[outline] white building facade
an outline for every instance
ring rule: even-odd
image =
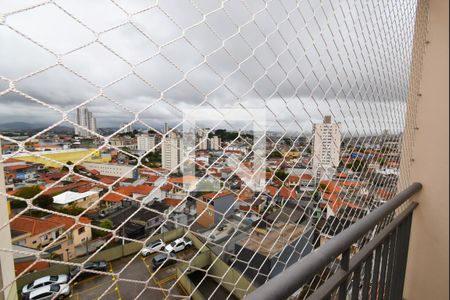
[[[98,171],[101,175],[117,177],[129,178],[138,179],[138,170],[132,165],[105,163],[82,162],[82,166],[89,170],[94,170]]]
[[[331,116],[325,116],[323,122],[319,124],[314,124],[313,129],[313,156],[312,163],[313,173],[318,177],[332,178],[339,164],[340,158],[341,134],[339,124],[331,122]]]
[[[162,145],[162,152],[161,150],[162,158],[162,168],[169,170],[173,170],[176,169],[183,159],[183,144],[182,140],[176,132],[170,132],[164,137]]]
[[[197,140],[196,144],[198,145],[196,149],[199,150],[207,150],[208,148],[208,128],[199,128],[197,132]]]
[[[221,148],[221,141],[220,137],[216,136],[213,136],[211,139],[211,145],[210,149],[216,151],[220,150]]]
[[[77,108],[76,115],[76,120],[77,124],[94,132],[98,131],[97,130],[97,127],[96,120],[92,113],[84,106],[82,107]],[[82,128],[75,127],[75,134],[76,134],[83,137],[88,137],[92,135],[91,133],[86,130],[80,129]]]
[[[137,136],[137,150],[145,152],[151,151],[149,152],[154,152],[155,149],[154,148],[156,144],[156,139],[155,135],[143,134],[141,134]]]

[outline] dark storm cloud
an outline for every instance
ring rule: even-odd
[[[154,127],[166,121],[173,123],[182,118],[182,111],[199,105],[218,108],[268,108],[268,117],[273,124],[295,124],[294,130],[310,130],[312,122],[319,122],[324,114],[332,114],[347,130],[361,132],[364,126],[376,131],[385,129],[398,130],[403,126],[414,9],[413,0],[404,0],[402,11],[389,1],[341,1],[302,1],[242,1],[160,1],[158,5],[150,1],[73,1],[63,0],[15,13],[11,12],[46,1],[4,1],[0,6],[6,24],[0,25],[0,122],[27,121],[56,122],[62,117],[53,111],[11,92],[1,92],[8,88],[8,80],[18,80],[16,89],[66,112],[90,99],[88,106],[97,118],[98,127],[113,126],[134,120],[137,112],[140,120]]]

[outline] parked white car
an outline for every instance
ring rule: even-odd
[[[163,251],[167,245],[160,239],[150,243],[145,247],[141,250],[141,255],[145,257],[151,254],[159,251]]]
[[[22,295],[28,293],[29,293],[39,288],[50,285],[55,284],[62,284],[67,283],[69,279],[68,275],[67,275],[61,274],[63,275],[52,275],[39,278],[28,284],[22,287]]]
[[[54,284],[50,285],[47,285],[32,291],[24,296],[23,295],[23,299],[32,300],[48,300],[52,299],[57,296],[58,294],[57,299],[62,299],[70,295],[70,288],[69,284]]]
[[[169,252],[167,253],[178,252],[183,250],[188,246],[192,246],[192,241],[186,238],[180,238],[176,240],[175,240],[165,247],[165,251]]]

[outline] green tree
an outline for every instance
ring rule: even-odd
[[[161,151],[159,150],[148,153],[144,158],[144,162],[153,163],[157,163],[161,162]]]
[[[30,199],[37,195],[37,194],[41,192],[41,188],[39,186],[33,185],[35,186],[30,186],[19,189],[14,195],[25,199]]]
[[[24,201],[15,199],[11,199],[13,200],[10,200],[10,205],[11,209],[16,209],[23,208],[27,207],[27,203]]]
[[[269,155],[268,158],[281,158],[284,156],[277,150],[272,151]]]
[[[41,208],[47,209],[51,208],[53,203],[53,199],[51,196],[47,195],[44,195],[46,194],[38,196],[34,201],[33,199],[33,205],[37,206]]]
[[[364,160],[357,159],[352,162],[347,164],[346,167],[350,169],[355,172],[363,172],[366,168],[367,162]]]
[[[76,216],[81,214],[82,212],[83,214],[84,209],[79,207],[74,204],[66,208],[61,209],[61,212],[71,215]]]
[[[327,188],[327,184],[322,183],[321,182],[320,187],[322,190],[326,190]]]
[[[288,173],[283,170],[277,170],[275,173],[275,174],[280,180],[284,180],[288,177]]]
[[[109,230],[113,228],[113,223],[112,221],[108,219],[104,219],[97,225],[100,227],[105,229],[109,229]],[[92,232],[93,238],[102,237],[108,234],[108,231],[105,231],[100,229],[92,228]]]
[[[113,223],[112,221],[108,219],[105,219],[100,222],[99,227],[101,227],[107,229],[112,229],[113,227]]]
[[[62,167],[61,170],[62,171],[68,172],[69,170],[70,169],[66,166],[71,165],[73,165],[73,162],[71,161],[67,161],[65,166]]]

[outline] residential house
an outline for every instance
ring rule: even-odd
[[[281,205],[287,201],[290,200],[298,200],[298,195],[295,189],[283,186],[281,187],[277,187],[272,185],[268,185],[267,187],[266,185],[266,191],[268,195],[272,197],[272,201],[273,201],[278,204]]]
[[[56,207],[60,207],[65,208],[74,205],[81,208],[88,208],[99,199],[99,193],[96,191],[89,191],[81,193],[69,191],[67,191],[53,197],[53,203]]]
[[[236,195],[228,190],[223,192],[216,192],[208,193],[202,196],[201,196],[200,200],[196,201],[196,206],[198,218],[197,222],[202,226],[207,228],[211,226],[216,225],[224,218],[234,213],[234,206],[236,202]]]
[[[49,220],[36,218],[28,216],[19,216],[14,218],[10,223],[11,235],[13,244],[26,247],[40,250],[55,240],[58,240],[52,246],[51,248],[45,250],[46,252],[58,254],[62,255],[64,260],[66,261],[70,259],[68,254],[71,248],[71,240],[66,236],[59,238],[64,232],[65,224],[59,223]]]
[[[168,182],[170,185],[171,183],[171,188],[169,192],[167,193],[167,197],[174,198],[182,199],[186,197],[188,192],[193,190],[195,187],[197,183],[197,178],[194,176],[188,175],[190,176],[174,177],[169,177]]]
[[[84,217],[80,217],[79,221],[76,225],[75,219],[71,217],[67,217],[58,215],[51,215],[47,220],[62,224],[64,224],[64,231],[70,230],[66,234],[71,241],[70,246],[67,251],[68,259],[71,259],[77,256],[77,248],[82,248],[87,247],[88,241],[92,240],[92,234],[91,227],[83,225],[86,224],[91,224],[91,219]],[[79,251],[83,253],[85,251]]]

